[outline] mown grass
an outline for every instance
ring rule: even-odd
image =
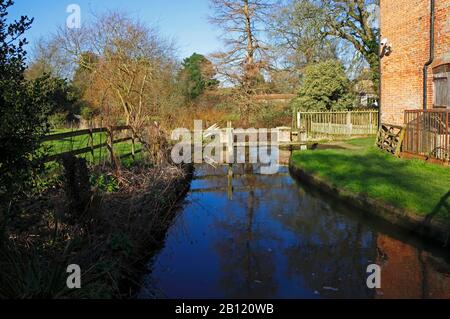
[[[84,135],[80,136],[72,137],[55,141],[51,141],[43,143],[43,149],[45,149],[48,155],[53,155],[84,148],[89,147],[91,142],[90,143],[89,135]],[[93,155],[89,152],[78,156],[85,158],[89,163],[98,164],[109,158],[106,147],[95,149]],[[123,155],[131,153],[132,149],[132,145],[130,141],[114,144],[114,154],[119,157]],[[93,135],[93,144],[96,145],[104,143],[107,141],[107,137],[106,133],[97,133]],[[58,134],[73,131],[69,129],[57,129],[59,130],[52,131],[51,134]],[[142,146],[140,143],[135,143],[135,150],[137,151],[141,150]]]
[[[374,146],[374,137],[347,141],[353,149],[335,149],[299,152],[295,152],[292,159],[294,164],[308,172],[313,174],[331,183],[335,186],[353,193],[366,195],[371,198],[385,202],[399,208],[414,212],[422,216],[431,215],[450,222],[450,212],[444,203],[448,203],[450,199],[450,168],[421,161],[400,159],[381,151]]]

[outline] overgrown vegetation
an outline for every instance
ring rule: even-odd
[[[173,217],[179,202],[189,185],[190,169],[172,166],[152,167],[144,162],[136,163],[128,169],[122,169],[120,175],[114,176],[108,167],[87,167],[84,160],[70,157],[64,159],[64,171],[61,178],[43,193],[21,202],[19,212],[12,220],[7,230],[10,238],[0,251],[0,298],[130,298],[139,286],[141,273],[146,270],[146,262],[160,246]],[[82,290],[69,290],[66,285],[67,274],[66,269],[69,264],[81,265],[82,273]]]
[[[125,50],[87,62],[91,54],[82,53],[83,71],[79,67],[73,82],[57,77],[51,72],[42,72],[39,68],[26,75],[24,32],[30,28],[32,20],[25,17],[11,23],[7,13],[13,1],[0,0],[0,150],[2,154],[0,164],[0,298],[68,298],[72,297],[99,298],[122,298],[131,296],[149,257],[158,248],[171,221],[176,207],[188,187],[190,179],[190,167],[173,166],[166,155],[169,151],[165,133],[157,124],[143,126],[164,102],[152,103],[163,97],[163,91],[141,91],[123,95],[127,90],[108,96],[109,100],[123,98],[125,103],[112,106],[127,106],[117,114],[103,113],[111,125],[114,119],[120,118],[140,129],[138,139],[148,155],[144,161],[111,166],[107,164],[96,166],[82,158],[66,154],[59,162],[59,170],[54,164],[51,177],[47,176],[43,158],[47,152],[60,152],[67,146],[74,147],[73,140],[40,144],[41,138],[50,131],[49,123],[53,115],[56,127],[63,122],[62,118],[81,110],[81,92],[86,99],[87,87],[74,88],[74,84],[88,78],[93,79],[89,68],[95,66],[95,75],[100,84],[113,86],[134,77],[146,85],[151,83],[150,78],[170,73],[166,83],[172,83],[171,60],[164,56],[167,52],[138,25],[116,16],[114,21],[121,23],[128,44],[154,44],[153,61],[133,50],[137,47],[116,47]],[[83,272],[83,290],[69,290],[66,285],[67,267],[70,263],[80,265]],[[124,74],[111,74],[115,62],[131,69]],[[94,140],[106,140],[104,134],[95,134]],[[111,45],[96,37],[97,44]],[[108,24],[101,20],[104,32]],[[164,79],[158,77],[159,84]],[[143,50],[151,49],[144,45]]]

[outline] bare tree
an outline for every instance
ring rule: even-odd
[[[220,27],[223,31],[223,38],[226,48],[225,52],[220,52],[213,54],[213,58],[217,63],[219,73],[226,76],[231,82],[245,86],[250,86],[260,75],[260,71],[268,66],[267,55],[267,46],[263,38],[264,26],[264,20],[272,6],[272,2],[267,0],[210,0],[211,7],[214,12],[210,19],[212,23]]]
[[[373,82],[378,88],[379,76],[379,31],[377,15],[379,0],[289,0],[284,5],[278,16],[275,30],[279,39],[287,45],[292,45],[303,50],[308,53],[304,48],[311,48],[313,54],[323,44],[325,39],[336,39],[344,43],[350,44],[358,55],[362,56],[371,69]]]
[[[31,61],[28,66],[26,72],[26,77],[30,79],[35,79],[44,74],[48,74],[54,77],[63,78],[68,78],[72,71],[68,59],[64,56],[64,52],[60,48],[59,44],[53,36],[48,38],[40,38],[32,48],[32,52]]]
[[[58,41],[68,57],[72,59],[73,63],[90,71],[90,84],[86,94],[92,105],[98,105],[101,109],[101,113],[111,122],[122,121],[138,130],[153,118],[160,116],[162,111],[167,109],[167,104],[173,97],[174,86],[173,82],[177,65],[174,55],[174,47],[171,43],[161,38],[157,30],[149,27],[123,14],[114,12],[103,16],[96,17],[93,23],[80,30],[59,29]],[[95,64],[88,58],[93,55],[97,57]]]
[[[337,58],[336,50],[337,43],[325,37],[318,32],[319,26],[324,24],[322,20],[322,8],[317,6],[311,0],[296,0],[286,2],[275,9],[267,21],[267,27],[273,50],[279,65],[281,65],[292,72],[303,69],[308,64],[319,61]]]

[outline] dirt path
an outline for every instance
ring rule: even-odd
[[[325,150],[323,149],[340,149],[357,150],[362,149],[362,147],[346,143],[345,141],[335,141],[333,142],[319,143],[317,149]]]

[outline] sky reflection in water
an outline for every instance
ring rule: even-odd
[[[430,247],[394,228],[347,209],[299,185],[289,175],[287,168],[282,168],[278,174],[269,176],[253,174],[260,171],[250,165],[234,166],[234,179],[227,178],[227,167],[223,166],[215,169],[206,165],[197,167],[196,176],[185,204],[167,235],[165,246],[151,263],[152,272],[147,276],[141,297],[182,298],[412,298],[434,297],[439,298],[450,298],[450,267],[447,253]],[[382,266],[382,289],[375,291],[366,287],[366,267],[374,262]]]

